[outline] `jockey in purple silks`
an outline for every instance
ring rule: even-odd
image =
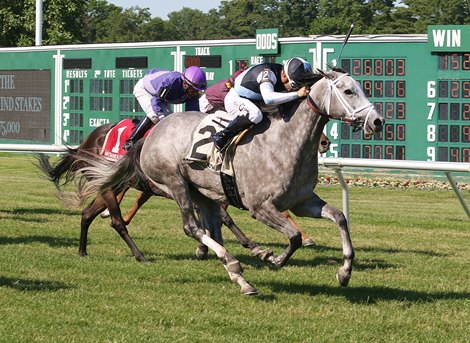
[[[235,118],[229,123],[225,129],[212,135],[212,139],[217,149],[223,151],[234,136],[243,130],[251,126],[259,123],[263,118],[262,111],[251,101],[262,101],[268,105],[278,105],[308,96],[310,88],[308,84],[305,80],[311,79],[313,74],[311,65],[303,59],[298,57],[295,57],[288,60],[284,65],[275,63],[267,63],[251,66],[235,79],[234,87],[229,90],[224,100],[225,110]]]
[[[199,91],[205,90],[207,86],[206,76],[204,71],[200,67],[190,66],[183,74],[175,71],[169,71],[156,68],[148,71],[145,76],[137,82],[134,88],[134,94],[140,105],[146,115],[135,128],[130,137],[124,144],[123,148],[127,150],[149,130],[154,125],[171,113],[170,104],[186,103],[186,111],[199,111]]]

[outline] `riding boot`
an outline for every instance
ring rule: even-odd
[[[237,134],[245,129],[249,128],[251,126],[255,124],[246,117],[244,116],[238,116],[230,122],[226,128],[221,131],[216,133],[212,135],[212,139],[214,143],[216,148],[221,152],[225,150],[231,141],[231,139],[237,135]]]
[[[149,119],[146,115],[134,129],[131,135],[128,140],[124,143],[123,148],[126,151],[130,149],[134,143],[144,136],[145,133],[154,125],[150,118]]]

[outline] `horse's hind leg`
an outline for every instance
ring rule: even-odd
[[[328,204],[315,194],[313,194],[312,198],[305,202],[294,207],[291,210],[295,215],[316,218],[321,218],[330,219],[338,225],[342,243],[344,262],[342,267],[337,272],[336,277],[339,283],[343,286],[347,286],[351,277],[352,268],[352,264],[355,256],[351,241],[347,220],[342,211]]]
[[[113,192],[109,189],[101,194],[110,212],[111,216],[111,225],[126,243],[129,247],[137,260],[143,262],[148,262],[148,261],[138,248],[130,237],[127,229],[122,217],[120,209],[115,196]]]
[[[309,237],[307,233],[305,233],[297,223],[293,220],[288,211],[285,211],[281,214],[301,233],[302,239],[302,245],[305,246],[314,246],[315,244],[314,240],[310,237]]]
[[[284,234],[289,240],[289,244],[285,251],[276,257],[274,255],[267,259],[279,267],[283,266],[292,255],[302,244],[301,234],[275,207],[272,203],[267,203],[267,202],[256,208],[258,209],[253,213],[256,219]]]
[[[241,288],[241,293],[245,295],[252,295],[258,293],[255,287],[249,285],[242,275],[242,269],[239,261],[232,256],[223,246],[210,237],[200,225],[196,218],[193,205],[189,195],[189,190],[187,184],[176,184],[172,183],[173,197],[180,209],[183,222],[183,229],[186,234],[202,243],[215,252],[218,258],[223,262],[224,266],[227,271],[232,282],[237,283]],[[220,231],[220,206],[215,202],[206,198],[207,199],[199,201],[199,207],[201,211],[201,216],[210,218],[212,215],[213,219],[207,222],[215,223],[214,218],[218,219]],[[207,201],[207,203],[201,203],[201,201]],[[210,209],[210,212],[206,212],[206,209]]]
[[[266,261],[269,257],[273,255],[273,252],[269,249],[262,249],[248,238],[237,225],[236,225],[231,217],[226,210],[228,207],[228,205],[224,204],[221,207],[221,216],[222,222],[234,235],[242,246],[250,250],[251,254],[254,256],[258,256],[261,260]]]

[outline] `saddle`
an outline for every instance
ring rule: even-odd
[[[232,162],[236,145],[234,143],[239,141],[246,130],[233,138],[223,154],[217,149],[216,149],[211,137],[215,133],[224,129],[233,118],[227,113],[223,111],[216,111],[215,113],[209,114],[200,122],[193,132],[192,141],[189,151],[185,158],[185,160],[193,162],[200,162],[208,165],[211,170],[224,172],[229,175],[233,176]]]
[[[192,162],[198,162],[207,164],[210,169],[220,173],[221,180],[224,191],[230,204],[241,209],[246,209],[242,202],[239,194],[232,162],[234,157],[237,144],[248,130],[248,128],[233,138],[223,153],[216,149],[211,137],[215,133],[225,128],[233,117],[222,111],[218,111],[214,113],[207,115],[199,124],[193,132],[192,143],[189,152],[184,160]]]

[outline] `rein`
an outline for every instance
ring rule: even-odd
[[[350,106],[346,100],[343,95],[336,86],[336,83],[343,77],[349,74],[343,74],[334,80],[327,78],[328,86],[328,92],[324,95],[322,103],[322,107],[326,109],[326,113],[323,112],[318,105],[317,105],[309,94],[307,98],[307,103],[312,110],[322,116],[325,116],[329,118],[339,120],[345,122],[350,125],[354,126],[358,119],[356,114],[366,109],[369,109],[363,124],[363,129],[365,132],[365,126],[372,111],[375,106],[370,102],[360,107],[355,109]],[[335,117],[330,114],[331,98],[335,95],[342,106],[347,116],[341,116]]]

